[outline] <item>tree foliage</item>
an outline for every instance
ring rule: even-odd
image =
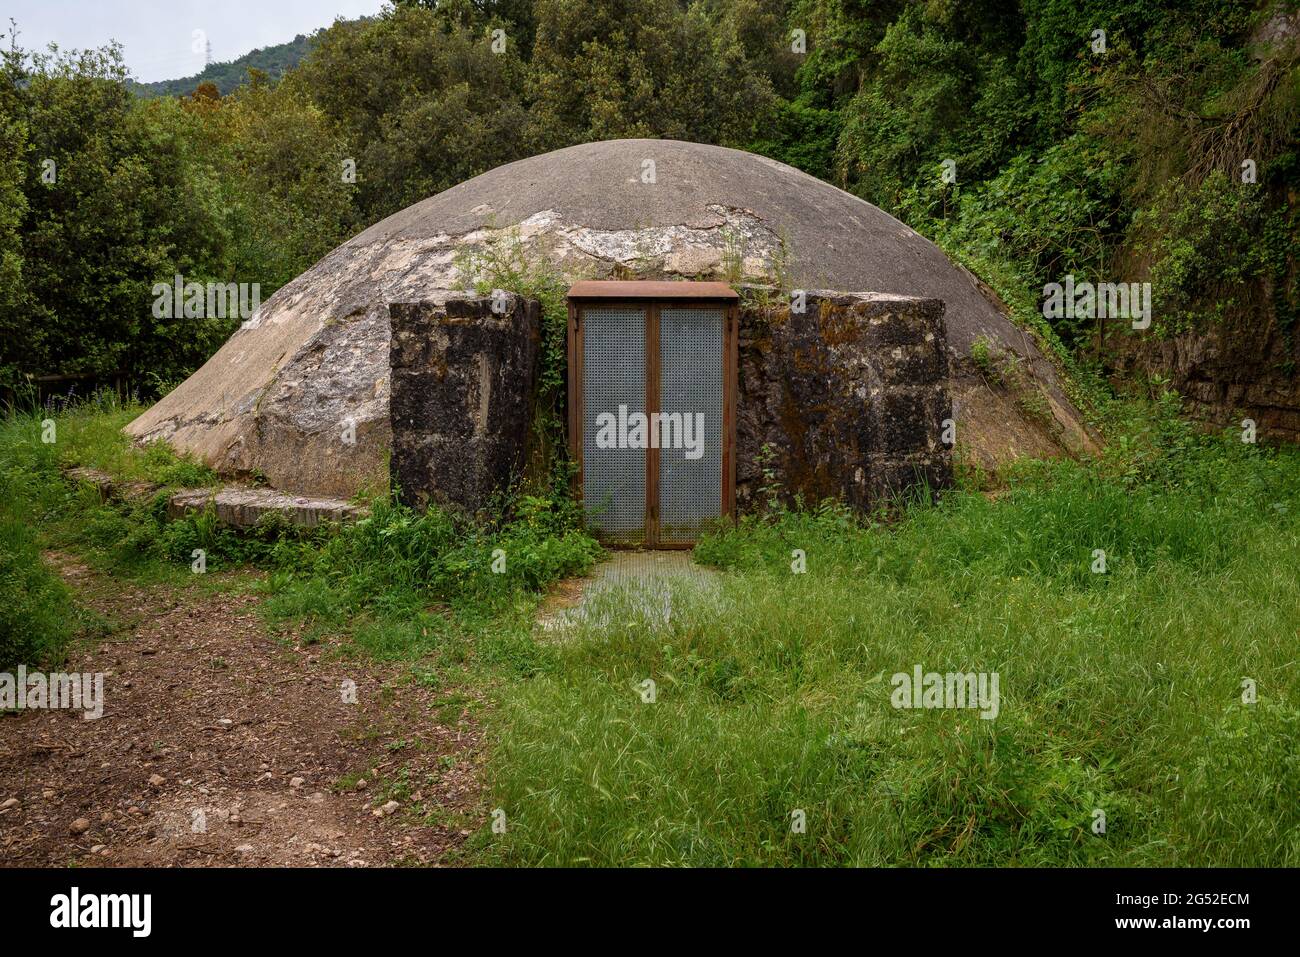
[[[0,386],[37,374],[176,378],[199,364],[234,327],[226,320],[158,319],[149,311],[151,284],[173,278],[259,284],[264,298],[357,229],[495,166],[549,149],[613,137],[667,137],[750,149],[835,182],[903,219],[985,274],[1009,302],[1032,302],[1035,289],[1070,272],[1110,281],[1152,278],[1180,328],[1265,300],[1288,328],[1298,307],[1294,192],[1300,77],[1295,35],[1256,45],[1252,32],[1295,0],[1022,0],[616,0],[401,0],[372,18],[338,22],[295,44],[306,55],[279,80],[254,68],[236,89],[214,73],[181,97],[137,98],[116,49],[28,54],[10,43],[0,81]],[[1055,332],[1068,343],[1082,342],[1089,330],[1059,319]],[[1241,281],[1267,289],[1264,298],[1232,293]],[[1257,167],[1256,182],[1243,182],[1242,159]],[[41,180],[47,159],[59,170],[55,183]]]
[[[209,64],[200,73],[186,78],[148,83],[130,83],[132,90],[143,97],[188,96],[203,84],[209,84],[221,95],[229,94],[248,81],[254,71],[270,79],[277,80],[302,61],[311,49],[311,39],[299,34],[291,41],[254,50],[234,60]]]
[[[285,84],[316,105],[352,151],[358,169],[357,202],[363,221],[374,221],[499,164],[527,155],[523,136],[527,117],[519,95],[524,68],[513,45],[507,42],[502,53],[493,53],[488,28],[417,7],[400,7],[373,21],[339,22],[319,35],[314,53]]]
[[[5,198],[0,216],[0,387],[20,388],[33,376],[94,383],[112,379],[142,384],[179,379],[203,362],[234,330],[239,317],[157,315],[153,286],[181,276],[185,281],[257,284],[265,297],[338,242],[354,224],[349,187],[340,181],[338,163],[344,151],[317,108],[299,96],[256,80],[225,100],[207,90],[192,97],[138,100],[127,88],[119,49],[110,46],[101,50],[27,55],[11,49],[0,77],[0,192]]]

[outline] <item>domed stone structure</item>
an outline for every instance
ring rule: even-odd
[[[1088,449],[1093,442],[1056,369],[978,281],[927,240],[883,211],[822,181],[767,158],[718,147],[664,140],[616,140],[572,147],[498,167],[385,219],[352,238],[276,293],[204,366],[125,430],[140,440],[164,439],[230,475],[259,475],[276,488],[297,493],[348,496],[386,482],[390,447],[390,304],[447,300],[473,284],[471,252],[507,235],[529,256],[545,257],[571,280],[644,278],[713,280],[942,300],[952,375],[949,385],[960,454],[987,468],[1018,454],[1051,455]],[[978,369],[968,356],[977,339],[1014,361],[1020,394]]]

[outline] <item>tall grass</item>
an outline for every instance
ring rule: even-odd
[[[58,662],[75,633],[77,620],[69,591],[42,560],[31,513],[8,475],[0,473],[0,671],[7,671],[19,664],[46,665]]]
[[[171,489],[217,483],[213,471],[157,442],[141,449],[130,444],[120,429],[143,409],[106,393],[52,408],[12,410],[0,421],[0,481],[6,494],[0,509],[1,658],[31,663],[61,651],[75,633],[69,595],[40,558],[41,548],[69,550],[109,574],[177,584],[201,580],[190,574],[194,551],[202,549],[209,573],[255,567],[269,573],[251,584],[267,596],[262,609],[273,626],[296,631],[309,642],[331,633],[350,639],[345,648],[376,657],[418,659],[432,654],[458,661],[471,653],[526,673],[535,654],[527,629],[541,592],[557,579],[586,570],[600,550],[576,525],[573,503],[548,496],[526,496],[504,503],[497,519],[485,524],[458,519],[434,509],[422,515],[377,496],[366,519],[338,528],[300,530],[272,517],[254,529],[240,532],[223,526],[211,511],[171,521],[165,508]],[[62,470],[74,465],[95,467],[121,481],[151,483],[159,490],[138,500],[104,502],[96,489],[67,480]]]
[[[100,623],[76,604],[70,591],[42,558],[42,549],[50,544],[43,532],[74,517],[77,492],[59,480],[59,467],[80,462],[124,472],[131,478],[146,479],[153,473],[177,466],[179,460],[165,450],[131,453],[117,430],[140,410],[107,393],[56,406],[9,407],[0,418],[0,670],[8,670],[19,664],[49,667],[61,662],[72,639]]]
[[[748,520],[701,543],[695,557],[728,570],[716,589],[676,595],[669,621],[625,595],[548,653],[538,678],[506,688],[496,727],[493,796],[510,821],[506,834],[480,838],[485,860],[511,864],[686,865],[1300,865],[1300,696],[1296,666],[1300,629],[1300,456],[1198,437],[1163,419],[1125,435],[1101,461],[1031,466],[995,501],[975,491],[951,492],[938,507],[914,507],[895,525],[863,523],[835,507]],[[1001,711],[993,721],[963,710],[894,710],[891,675],[924,671],[996,672],[1000,675]],[[1243,704],[1243,677],[1256,682],[1259,702]],[[656,681],[657,701],[644,704],[639,682]],[[793,549],[806,552],[807,573],[791,572]],[[1094,549],[1106,550],[1107,573],[1094,573]]]
[[[574,526],[568,509],[548,499],[526,498],[512,509],[511,520],[478,526],[433,509],[421,515],[383,500],[374,502],[371,516],[337,530],[315,551],[282,565],[267,583],[266,613],[276,623],[308,622],[310,636],[331,631],[350,631],[358,649],[380,658],[409,658],[432,653],[457,660],[467,654],[466,637],[472,634],[478,654],[530,672],[536,650],[527,635],[540,593],[557,580],[586,571],[600,552],[596,542]]]
[[[107,503],[61,478],[60,467],[83,463],[155,483],[212,480],[203,469],[165,449],[131,450],[118,430],[137,410],[106,400],[55,412],[11,413],[0,424],[0,649],[6,663],[55,661],[81,627],[70,595],[40,558],[41,548],[66,548],[115,575],[187,575],[192,548],[205,548],[211,570],[257,564],[267,618],[308,641],[336,632],[354,653],[416,661],[429,681],[483,681],[497,688],[490,775],[493,803],[507,811],[507,833],[475,838],[481,861],[512,864],[849,865],[1294,865],[1300,863],[1300,710],[1296,649],[1300,634],[1300,454],[1196,436],[1170,413],[1130,418],[1097,461],[1023,465],[995,498],[972,488],[946,493],[938,505],[916,505],[886,524],[829,507],[771,513],[716,532],[698,546],[695,557],[724,571],[707,587],[674,586],[667,619],[659,602],[616,591],[560,641],[531,628],[540,591],[591,564],[599,549],[573,525],[573,504],[544,497],[515,500],[494,524],[470,524],[433,510],[421,516],[379,499],[366,521],[306,535],[271,526],[238,536],[206,514],[167,523],[160,497],[133,505]],[[985,721],[973,710],[897,710],[891,706],[891,675],[922,670],[998,673],[1001,697],[998,717]],[[58,425],[57,442],[41,441],[48,417]],[[796,548],[806,556],[806,573],[791,570]],[[655,702],[642,701],[645,679],[656,682]],[[1259,699],[1242,701],[1247,678]]]

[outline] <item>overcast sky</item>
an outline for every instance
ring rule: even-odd
[[[97,47],[115,39],[123,44],[125,61],[137,79],[146,82],[184,77],[202,71],[205,54],[193,52],[195,30],[202,30],[210,42],[214,61],[230,61],[256,48],[278,44],[332,23],[337,16],[348,18],[379,12],[384,0],[4,0],[0,5],[0,32],[8,33],[10,17],[17,21],[20,47],[40,50],[53,41],[63,48]]]

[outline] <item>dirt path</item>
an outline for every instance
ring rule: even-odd
[[[478,790],[479,734],[465,708],[463,693],[437,692],[410,680],[409,668],[342,658],[330,644],[297,647],[269,634],[255,609],[258,598],[236,592],[216,594],[197,588],[136,587],[103,577],[65,555],[47,556],[89,606],[116,624],[116,633],[93,648],[74,652],[63,671],[104,673],[104,715],[96,721],[61,710],[27,710],[0,716],[0,865],[167,866],[371,866],[443,863],[484,818]],[[355,703],[344,702],[347,681],[355,682]]]

